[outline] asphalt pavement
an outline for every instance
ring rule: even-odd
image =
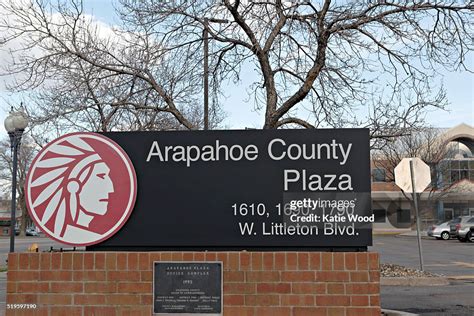
[[[425,271],[440,274],[459,279],[472,279],[474,282],[474,243],[462,243],[455,239],[445,241],[427,237],[422,239],[422,246]],[[369,247],[369,251],[379,252],[381,263],[388,263],[397,264],[408,267],[418,269],[420,268],[417,238],[413,236],[381,235],[375,235],[374,240],[373,247]]]
[[[401,286],[381,286],[381,300],[382,308],[389,309],[427,316],[470,316],[474,315],[474,284],[472,281],[458,280],[451,280],[449,285],[440,287],[434,286],[415,286],[411,287]]]
[[[427,316],[474,316],[474,243],[462,243],[455,239],[445,241],[427,237],[422,239],[422,246],[425,271],[445,275],[450,281],[450,285],[440,286],[381,286],[381,302],[382,308],[407,312]],[[420,269],[417,240],[416,236],[405,236],[382,235],[374,237],[374,245],[368,250],[380,253],[380,259],[382,263],[393,263],[416,269]]]

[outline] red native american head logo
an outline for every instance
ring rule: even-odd
[[[137,189],[137,182],[134,168],[129,158],[120,146],[110,139],[102,135],[93,133],[72,133],[56,139],[44,147],[32,163],[25,185],[26,203],[32,218],[40,229],[52,238],[60,242],[76,246],[84,246],[98,243],[112,236],[124,225],[133,210]]]

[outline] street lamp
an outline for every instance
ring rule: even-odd
[[[16,217],[16,197],[17,175],[17,163],[18,149],[20,145],[22,135],[24,131],[28,124],[28,119],[26,114],[21,110],[15,112],[12,106],[10,113],[5,119],[4,124],[5,128],[9,135],[11,144],[11,149],[13,153],[13,160],[12,183],[11,211],[11,218],[10,241],[10,252],[14,252],[15,225]]]

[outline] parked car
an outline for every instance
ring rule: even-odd
[[[38,234],[36,230],[34,229],[26,229],[26,236],[38,236]]]
[[[453,220],[450,225],[450,231],[451,235],[454,232],[458,240],[462,242],[471,241],[472,235],[470,229],[474,224],[474,216],[463,216]]]
[[[427,235],[431,237],[435,237],[436,239],[449,240],[451,236],[450,233],[450,225],[451,221],[445,221],[447,222],[443,222],[430,226],[427,231]]]

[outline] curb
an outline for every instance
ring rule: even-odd
[[[416,314],[400,311],[386,309],[382,309],[381,311],[383,316],[416,316],[420,314]]]
[[[373,232],[372,235],[377,236],[387,236],[400,235],[404,232],[392,232],[389,231],[385,232]]]
[[[474,275],[458,275],[454,276],[447,276],[447,279],[457,281],[463,280],[461,281],[467,281],[474,280]]]
[[[394,237],[402,238],[406,238],[404,237],[410,238],[416,237],[415,238],[418,236],[416,234],[414,235],[409,235],[399,234]],[[427,235],[423,235],[422,234],[421,239],[425,239],[430,240],[432,239],[435,240],[435,237],[425,236]]]
[[[380,282],[380,286],[440,286],[449,285],[449,279],[442,277],[381,277]]]

